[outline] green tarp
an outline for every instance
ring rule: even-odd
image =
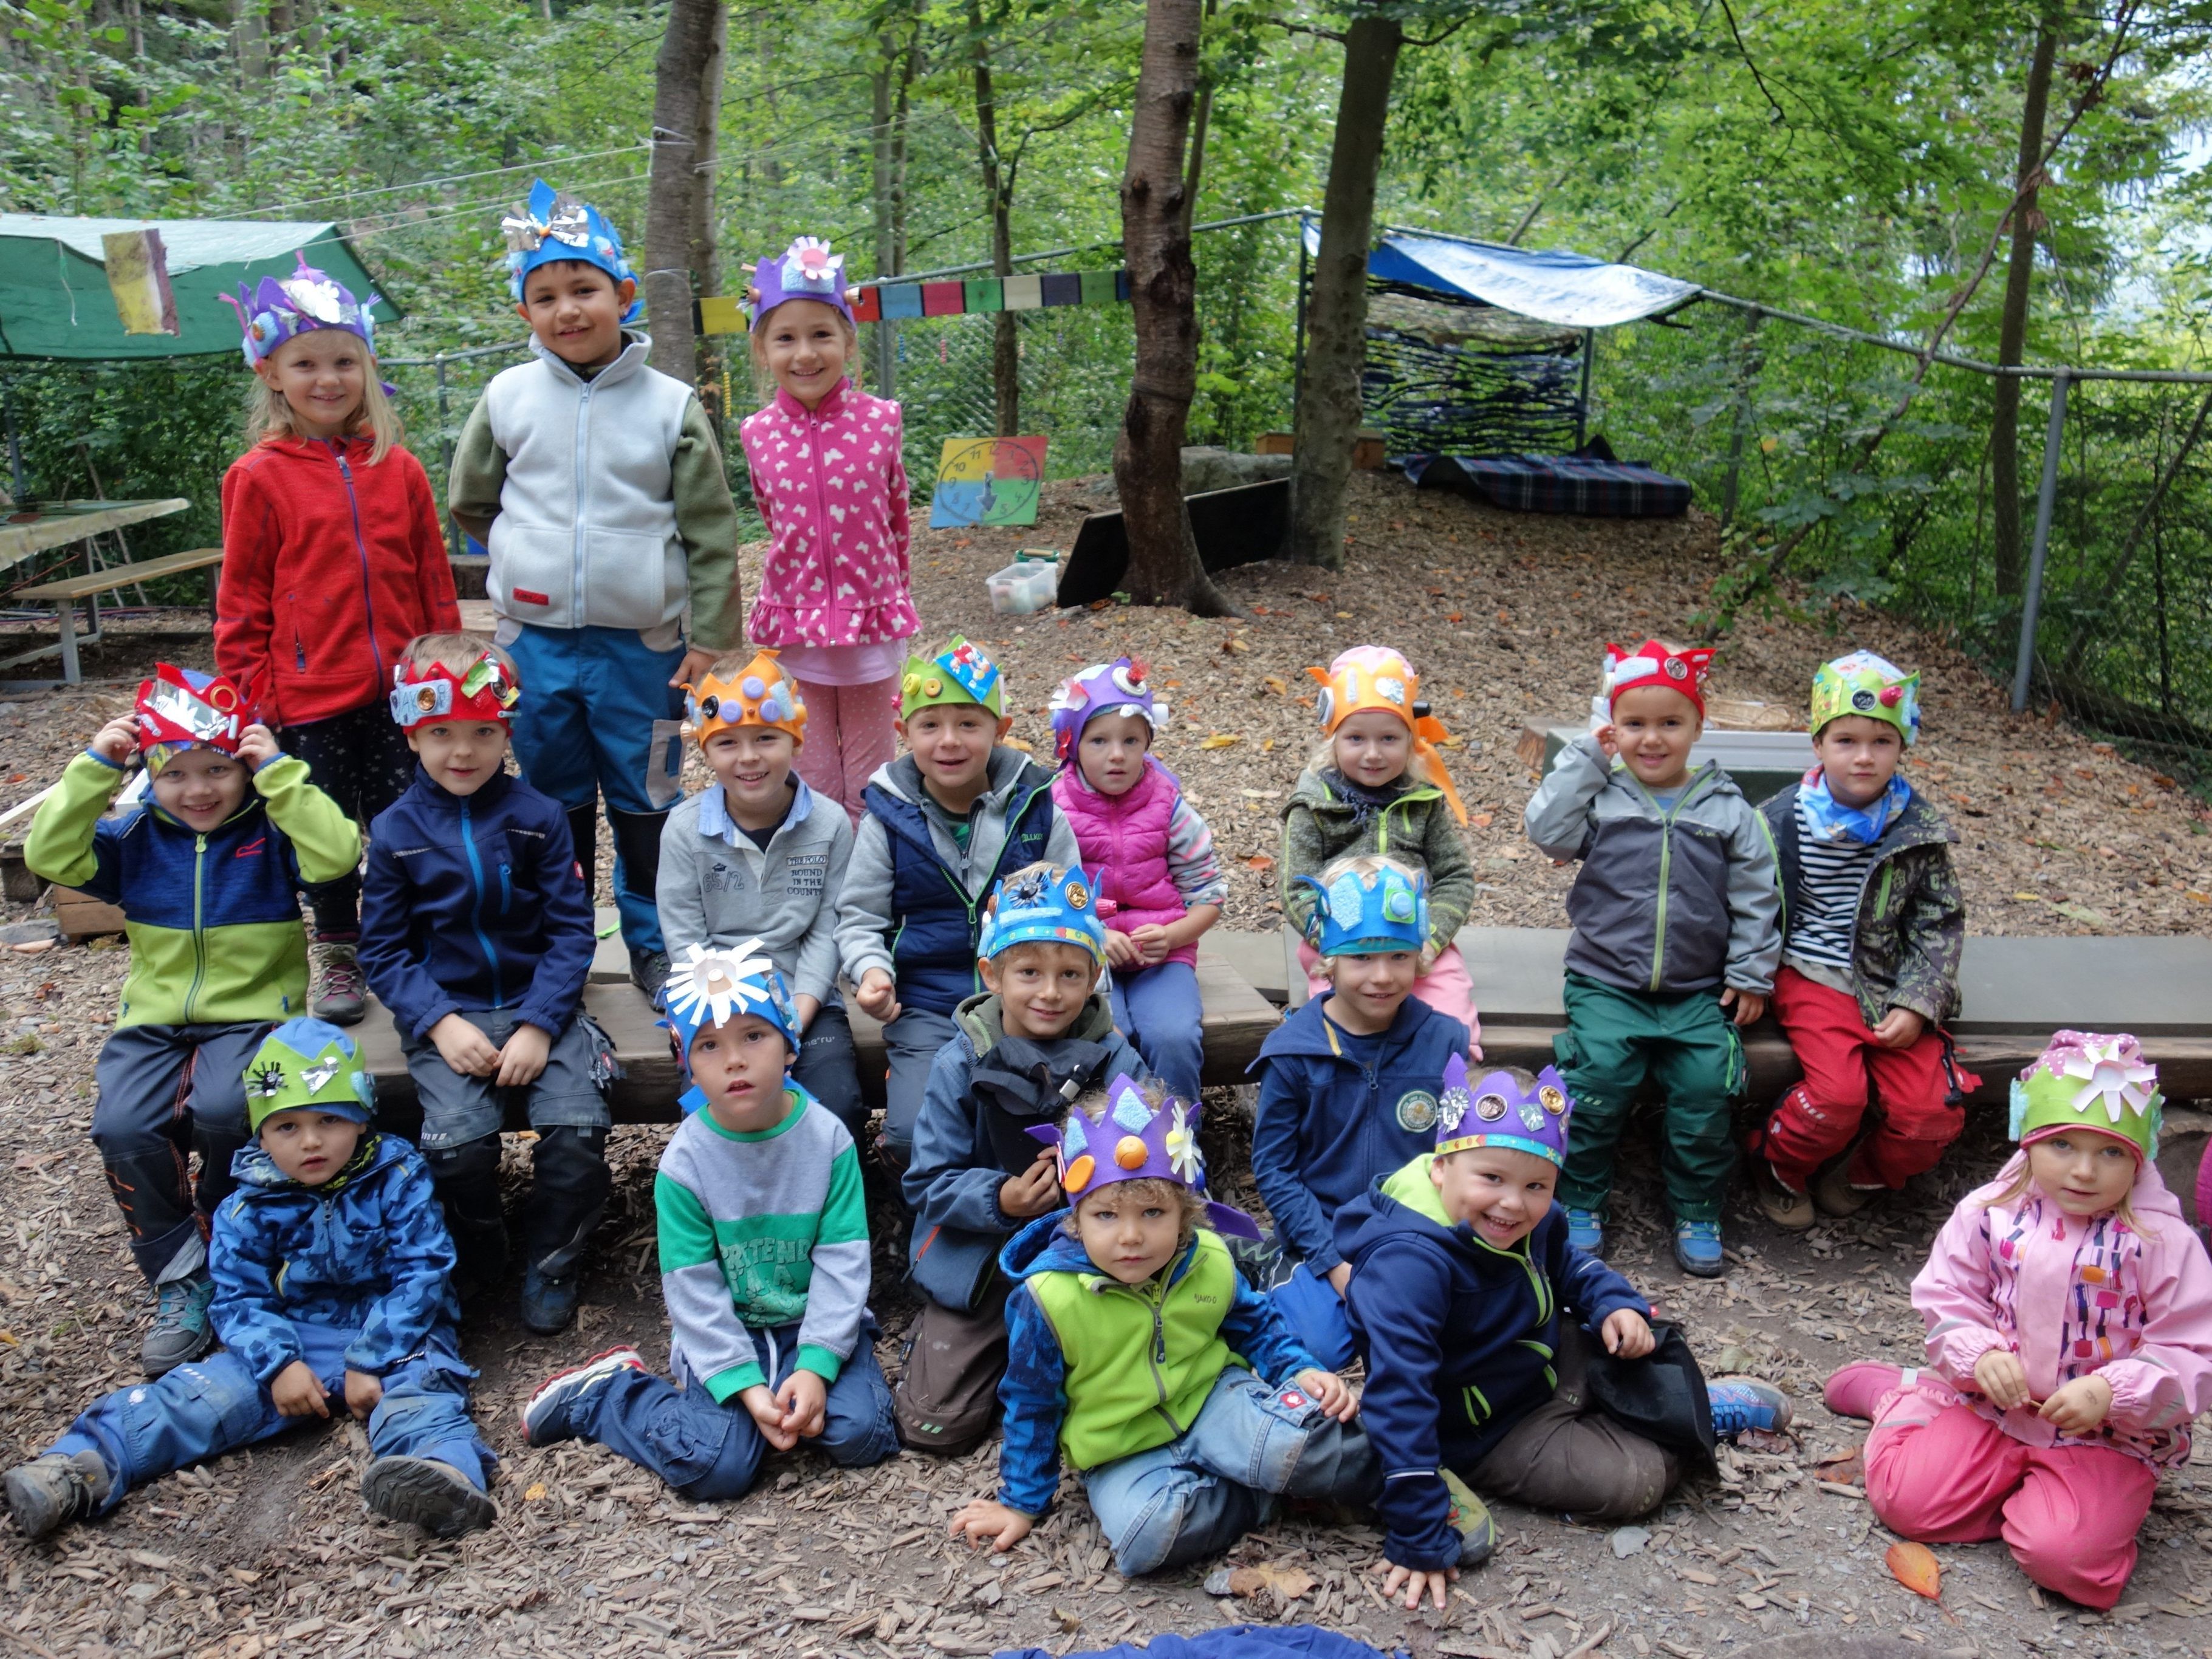
[[[236,352],[241,339],[236,313],[217,297],[266,276],[287,276],[295,268],[296,250],[359,296],[376,288],[366,267],[331,222],[94,218],[0,214],[0,357],[120,360]],[[150,227],[161,230],[180,334],[125,334],[103,263],[102,235]],[[374,311],[379,324],[392,321],[401,313],[386,300]]]

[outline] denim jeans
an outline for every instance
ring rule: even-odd
[[[1168,961],[1141,969],[1115,969],[1112,977],[1110,1000],[1115,1024],[1139,1051],[1146,1064],[1175,1096],[1195,1103],[1199,1097],[1203,1049],[1200,1024],[1201,1005],[1194,969],[1188,963]]]
[[[1350,1364],[1354,1354],[1354,1345],[1344,1301],[1325,1278],[1315,1274],[1302,1260],[1293,1267],[1286,1279],[1271,1291],[1277,1309],[1303,1347],[1330,1370],[1340,1370]]]
[[[884,1136],[902,1170],[911,1152],[915,1123],[920,1111],[927,1079],[938,1052],[957,1035],[956,1028],[951,1017],[910,1006],[882,1029],[889,1058]]]

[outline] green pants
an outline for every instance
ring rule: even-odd
[[[1555,1056],[1574,1104],[1568,1155],[1557,1189],[1561,1204],[1603,1213],[1612,1188],[1617,1145],[1632,1104],[1648,1077],[1655,1080],[1664,1095],[1662,1173],[1669,1206],[1676,1221],[1717,1221],[1735,1156],[1729,1105],[1744,1086],[1745,1069],[1740,1038],[1713,991],[1662,996],[1626,992],[1569,971],[1563,988],[1569,1028],[1554,1040]]]

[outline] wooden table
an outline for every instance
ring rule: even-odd
[[[63,657],[65,684],[80,684],[77,645],[99,643],[100,635],[97,593],[151,576],[198,568],[220,560],[221,550],[204,550],[103,570],[95,562],[92,538],[141,522],[185,511],[191,504],[186,497],[139,501],[67,501],[0,510],[0,573],[21,564],[40,553],[82,541],[85,548],[84,573],[15,590],[9,597],[47,600],[55,605],[60,634],[58,641],[0,660],[0,669],[56,653]],[[75,627],[74,605],[82,599],[89,610],[89,630],[79,636]]]

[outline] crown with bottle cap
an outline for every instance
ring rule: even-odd
[[[1316,716],[1326,734],[1333,736],[1348,718],[1361,712],[1378,711],[1392,714],[1408,726],[1414,756],[1439,789],[1459,823],[1465,824],[1469,819],[1436,744],[1449,738],[1449,732],[1419,695],[1419,679],[1403,654],[1389,647],[1363,645],[1341,652],[1327,669],[1308,666],[1307,674],[1322,687],[1316,699]]]
[[[1533,1075],[1519,1068],[1495,1068],[1472,1081],[1465,1059],[1455,1054],[1446,1060],[1438,1103],[1435,1149],[1437,1156],[1485,1147],[1511,1149],[1540,1158],[1559,1166],[1564,1164],[1573,1103],[1558,1071],[1549,1065]]]
[[[994,889],[994,907],[979,927],[978,957],[993,958],[1018,945],[1027,943],[1066,944],[1083,948],[1102,966],[1105,959],[1104,928],[1096,912],[1096,895],[1080,869],[1065,871],[1047,863],[1004,877]]]
[[[507,726],[520,697],[520,683],[510,667],[489,650],[483,652],[458,675],[442,662],[397,664],[393,670],[393,687],[388,696],[388,707],[395,723],[406,729],[441,720],[493,721]]]
[[[1854,714],[1889,723],[1899,730],[1906,746],[1917,738],[1920,720],[1919,692],[1921,676],[1917,670],[1907,672],[1873,652],[1858,651],[1822,665],[1815,672],[1811,696],[1809,729],[1816,736],[1831,720]]]
[[[795,682],[780,662],[778,651],[762,648],[732,679],[725,680],[710,672],[695,687],[686,683],[687,732],[703,746],[708,738],[725,729],[747,726],[782,730],[797,743],[804,743],[807,713]]]
[[[1388,859],[1377,860],[1376,867],[1364,871],[1351,868],[1353,856],[1337,860],[1318,878],[1301,874],[1296,882],[1317,896],[1306,927],[1307,939],[1324,958],[1342,955],[1379,954],[1402,950],[1422,951],[1429,942],[1428,878],[1425,871],[1413,869]]]
[[[526,200],[512,207],[499,226],[507,245],[511,296],[521,303],[528,273],[542,265],[560,261],[581,261],[602,270],[617,285],[637,276],[627,258],[618,231],[599,210],[537,179]],[[642,301],[634,298],[620,320],[627,324],[641,313]]]
[[[262,1041],[246,1072],[244,1082],[250,1130],[258,1132],[269,1116],[288,1110],[307,1109],[327,1112],[364,1124],[369,1122],[374,1105],[373,1084],[361,1061],[358,1044],[345,1031],[319,1018],[298,1016],[278,1025]]]
[[[756,937],[727,948],[690,945],[672,958],[663,998],[667,1018],[664,1024],[675,1034],[686,1060],[699,1032],[743,1015],[758,1018],[776,1027],[794,1057],[802,1040],[796,1010],[784,979]]]
[[[943,652],[931,657],[909,656],[902,675],[899,708],[902,720],[929,707],[970,703],[981,706],[995,717],[1004,717],[1003,678],[996,664],[961,635],[954,635]]]
[[[811,235],[796,237],[781,256],[763,257],[753,268],[752,287],[757,296],[751,306],[750,327],[757,331],[774,309],[789,300],[812,299],[836,308],[850,324],[855,321],[848,294],[843,256],[833,252],[826,240]]]
[[[243,334],[242,349],[250,368],[295,337],[315,330],[333,329],[354,334],[373,355],[374,349],[373,307],[381,301],[374,293],[360,301],[343,285],[321,270],[307,264],[303,250],[295,252],[296,270],[284,278],[264,276],[251,289],[240,283],[234,295],[218,295],[237,313]]]
[[[1094,1120],[1078,1105],[1071,1109],[1064,1124],[1030,1127],[1026,1133],[1054,1150],[1060,1184],[1073,1204],[1112,1184],[1141,1179],[1168,1180],[1201,1194],[1206,1190],[1204,1159],[1198,1143],[1199,1112],[1195,1104],[1154,1089],[1158,1103],[1127,1073],[1116,1073],[1108,1086],[1104,1114]],[[1253,1218],[1234,1207],[1209,1200],[1206,1206],[1210,1223],[1217,1231],[1256,1240],[1261,1236]]]
[[[1609,643],[1606,647],[1604,696],[1609,707],[1627,691],[1653,686],[1678,692],[1690,700],[1702,719],[1705,712],[1705,687],[1716,652],[1707,647],[1692,647],[1677,651],[1652,638],[1632,649]]]
[[[1166,700],[1156,695],[1150,684],[1146,664],[1126,655],[1111,662],[1091,665],[1062,682],[1049,704],[1056,762],[1069,763],[1090,720],[1109,714],[1139,717],[1156,732],[1166,726],[1170,714]]]
[[[255,721],[255,713],[234,683],[226,676],[157,662],[154,676],[140,684],[134,708],[139,744],[150,769],[156,772],[179,750],[201,744],[226,756],[236,757],[245,728]]]
[[[2131,1034],[2100,1034],[2063,1030],[2056,1032],[2043,1054],[2014,1079],[2010,1089],[2010,1134],[2024,1146],[2068,1131],[2091,1131],[2122,1140],[2142,1157],[2156,1157],[2163,1103],[2156,1068],[2145,1060],[2138,1039]]]

